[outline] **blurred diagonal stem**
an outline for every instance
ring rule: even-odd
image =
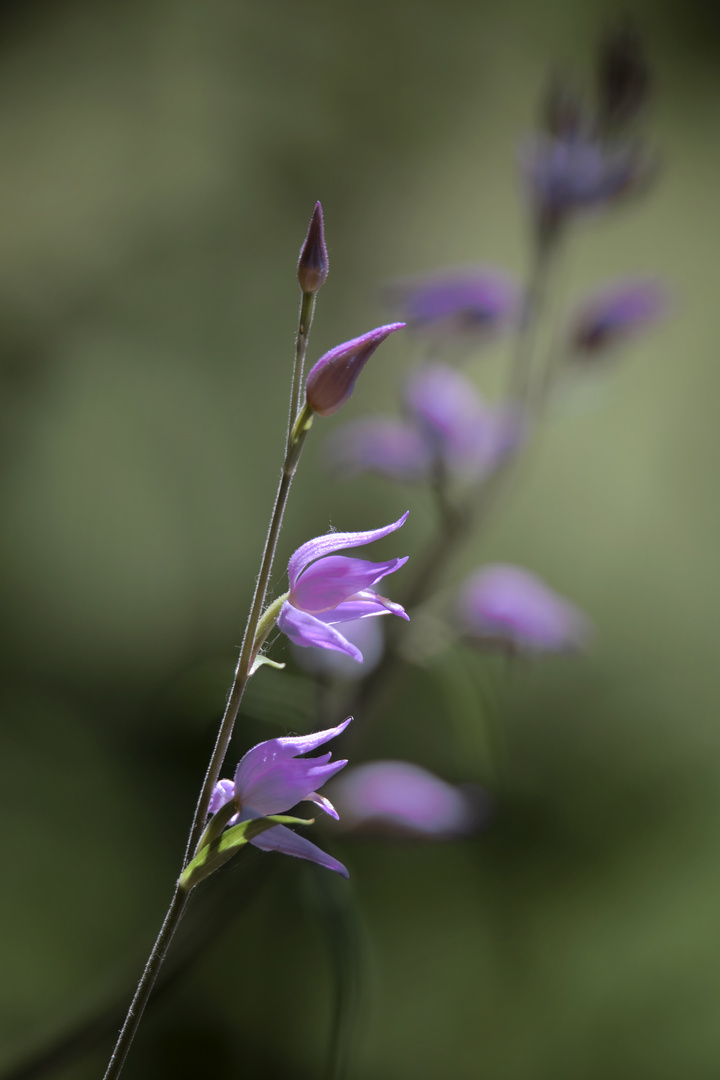
[[[516,450],[506,454],[492,472],[475,484],[461,501],[453,507],[448,498],[444,475],[436,472],[432,485],[440,519],[439,528],[421,555],[413,561],[413,572],[402,599],[405,608],[417,607],[430,596],[450,559],[462,542],[485,521],[520,454]],[[536,388],[536,360],[540,324],[546,308],[553,267],[562,233],[558,223],[549,229],[540,222],[535,230],[522,314],[514,349],[510,360],[506,397],[511,404],[516,402],[522,425],[529,424],[540,415],[549,389],[544,378]],[[356,699],[345,707],[357,713],[367,709],[396,671],[397,654],[393,646],[398,628],[394,626],[388,631],[389,647],[380,663],[358,687]]]
[[[312,413],[306,404],[298,413],[302,374],[314,307],[314,298],[303,292],[296,341],[285,457],[263,551],[261,562],[235,674],[218,734],[201,790],[190,831],[183,864],[183,869],[194,856],[209,810],[211,797],[221,769],[246,687],[252,673],[252,665],[267,634],[267,626],[258,634],[279,536],[291,486],[312,420]],[[168,948],[186,907],[188,894],[177,887],[141,978],[106,1071],[104,1080],[116,1080],[120,1073]]]

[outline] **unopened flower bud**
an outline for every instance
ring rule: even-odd
[[[542,129],[554,138],[567,139],[576,136],[588,125],[581,97],[562,75],[556,73],[552,75],[541,103],[541,113],[540,118]]]
[[[391,334],[404,327],[406,323],[395,323],[383,326],[338,346],[326,353],[313,367],[309,373],[306,384],[307,404],[312,411],[321,416],[329,416],[336,412],[348,399],[352,394],[356,380],[366,362],[382,342]]]
[[[297,275],[300,286],[304,293],[316,293],[324,283],[328,275],[329,265],[324,236],[323,217],[321,203],[317,202],[314,209],[306,237],[300,253],[297,270]]]
[[[600,46],[598,65],[598,90],[600,121],[606,129],[617,130],[633,120],[641,110],[648,96],[650,85],[650,76],[643,52],[641,37],[632,23],[627,21],[608,33]]]

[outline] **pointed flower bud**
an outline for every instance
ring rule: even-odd
[[[329,267],[328,256],[324,237],[323,216],[321,204],[318,200],[315,206],[306,237],[300,253],[297,270],[297,275],[300,286],[304,293],[316,293],[327,279]]]
[[[598,89],[600,120],[605,128],[617,130],[632,122],[642,109],[649,95],[651,78],[644,54],[642,39],[633,23],[627,20],[607,34],[599,49],[598,72]]]
[[[396,323],[383,326],[338,346],[326,353],[314,366],[309,373],[306,384],[307,404],[312,411],[321,416],[329,416],[336,412],[351,396],[357,378],[366,362],[382,342],[391,334],[405,327],[405,323]]]

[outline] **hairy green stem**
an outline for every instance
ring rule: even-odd
[[[159,971],[173,936],[187,905],[189,895],[177,887],[158,936],[148,959],[105,1073],[104,1080],[116,1080],[123,1066],[139,1023],[155,983]]]
[[[278,539],[291,486],[313,415],[306,404],[298,415],[297,406],[305,354],[314,307],[314,296],[307,302],[308,294],[303,293],[297,337],[285,457],[261,560],[261,564],[246,626],[239,658],[224,714],[203,783],[190,830],[183,863],[183,870],[194,856],[205,825],[213,790],[218,779],[246,687],[252,673],[252,665],[273,623],[265,619],[260,630],[266,594],[272,570]],[[120,1073],[171,940],[183,915],[189,894],[178,886],[141,978],[103,1080],[116,1080]]]
[[[290,452],[293,436],[293,427],[298,415],[304,364],[313,316],[316,297],[316,293],[303,292],[301,303],[295,349],[295,359],[292,382],[289,414],[288,435],[286,446],[286,455]]]

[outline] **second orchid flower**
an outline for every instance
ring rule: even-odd
[[[387,536],[401,527],[408,516],[407,512],[389,526],[363,532],[332,533],[310,540],[295,551],[290,560],[288,569],[290,590],[277,618],[277,625],[296,645],[321,647],[345,653],[360,663],[363,659],[361,651],[336,629],[336,625],[354,620],[391,613],[407,619],[407,615],[401,606],[378,594],[372,587],[384,577],[400,569],[407,560],[406,556],[379,563],[333,554],[340,550],[364,545]]]

